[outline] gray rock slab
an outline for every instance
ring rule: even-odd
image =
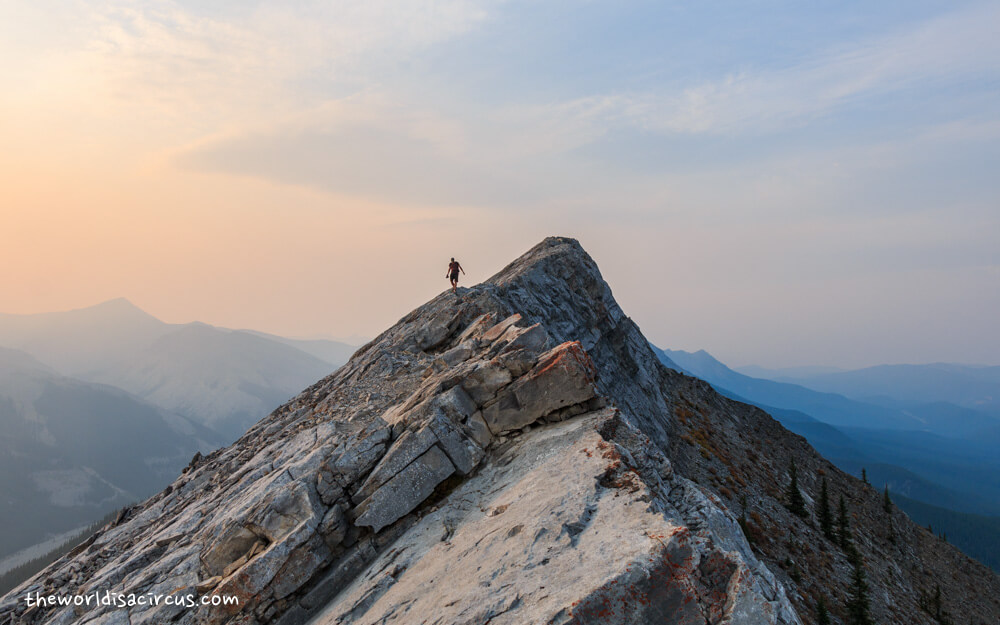
[[[512,444],[497,462],[486,464],[394,543],[394,548],[369,563],[312,624],[399,625],[417,622],[519,624],[530,623],[699,623],[746,624],[798,623],[798,619],[780,620],[774,605],[753,588],[751,573],[736,556],[707,546],[684,526],[683,520],[658,511],[655,504],[664,489],[638,481],[634,490],[599,485],[611,461],[601,452],[611,448],[594,427],[611,412],[607,410],[532,431]],[[749,620],[733,620],[731,601],[747,594],[758,602]]]
[[[466,436],[460,426],[447,417],[443,412],[440,412],[429,421],[428,427],[435,435],[441,448],[452,462],[459,474],[467,475],[478,465],[483,458],[484,454],[483,450],[477,443]]]
[[[542,356],[534,368],[503,391],[493,403],[483,406],[483,416],[491,431],[497,434],[507,431],[519,429],[534,422],[541,417],[553,411],[589,400],[596,396],[596,390],[592,381],[593,367],[589,358],[578,343],[567,343],[554,348]]]
[[[469,417],[476,412],[478,408],[476,404],[468,394],[464,391],[462,387],[457,385],[435,397],[434,404],[442,409],[453,420],[457,422],[463,422]]]
[[[493,436],[481,413],[477,411],[470,417],[466,423],[466,429],[471,437],[481,448],[486,449],[492,440]]]
[[[385,422],[374,425],[363,433],[361,437],[349,441],[349,445],[340,456],[332,461],[333,476],[343,485],[350,485],[365,475],[372,469],[386,451],[386,445],[391,435],[391,428]]]
[[[490,343],[498,339],[511,327],[518,323],[522,318],[521,314],[515,313],[488,329],[480,338],[483,342]]]
[[[355,520],[355,525],[371,527],[376,532],[389,525],[414,509],[432,493],[435,487],[456,471],[454,465],[440,448],[433,446],[377,490],[358,508],[363,511]]]
[[[442,343],[455,330],[460,319],[460,313],[454,310],[442,309],[430,319],[425,321],[416,329],[415,338],[415,343],[420,350],[430,350]]]
[[[491,313],[485,313],[475,318],[458,337],[458,343],[462,343],[468,340],[475,340],[482,336],[493,324],[494,315]]]
[[[455,347],[441,354],[438,358],[447,366],[454,366],[469,359],[476,352],[475,345],[470,341],[461,343]]]
[[[408,465],[425,452],[438,441],[434,433],[430,428],[423,428],[417,431],[407,430],[393,443],[386,454],[364,482],[356,494],[352,496],[355,501],[359,502],[369,497],[373,492],[399,473]]]
[[[540,323],[536,323],[526,328],[516,327],[518,326],[511,327],[505,332],[498,342],[507,342],[503,349],[505,351],[511,351],[519,349],[526,349],[532,352],[541,352],[546,346],[549,339],[548,334]]]
[[[513,379],[511,372],[499,364],[492,362],[480,362],[461,382],[462,388],[477,405],[481,406],[495,396],[498,390],[509,384]]]

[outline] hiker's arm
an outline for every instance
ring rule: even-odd
[[[459,263],[459,269],[461,270],[463,275],[465,274],[464,269]]]

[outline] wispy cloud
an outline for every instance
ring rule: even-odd
[[[202,118],[198,130],[232,120],[261,120],[315,105],[317,100],[369,88],[374,76],[420,50],[470,30],[487,18],[492,4],[467,0],[369,0],[365,2],[308,0],[294,3],[265,0],[250,7],[236,6],[222,14],[195,11],[172,0],[113,0],[100,3],[73,3],[50,10],[69,11],[76,17],[71,42],[47,33],[44,71],[50,73],[49,82],[73,88],[72,98],[86,105],[89,100],[93,114],[172,120]]]
[[[941,87],[975,78],[1000,79],[1000,6],[991,3],[944,15],[897,32],[838,47],[786,67],[747,69],[668,92],[656,90],[607,94],[554,105],[554,110],[580,110],[578,117],[600,123],[629,123],[647,130],[668,133],[761,133],[801,123],[842,110],[864,99],[920,87]]]
[[[485,272],[553,231],[581,237],[650,336],[742,353],[742,359],[788,359],[783,346],[793,342],[797,358],[827,360],[833,347],[845,360],[897,358],[871,341],[829,340],[831,326],[891,330],[909,318],[916,329],[905,342],[961,329],[970,348],[954,359],[989,360],[998,352],[995,324],[998,234],[996,163],[1000,155],[1000,5],[984,2],[871,4],[856,15],[861,3],[712,3],[712,10],[652,2],[505,2],[501,0],[35,0],[0,3],[0,135],[5,138],[0,199],[12,232],[4,260],[16,270],[0,285],[12,298],[75,297],[98,278],[109,297],[140,288],[184,316],[201,316],[190,307],[228,298],[226,325],[253,326],[272,317],[296,331],[328,332],[330,325],[372,333],[404,312],[397,308],[439,288],[433,249],[473,259]],[[317,305],[288,306],[305,292]],[[938,360],[953,352],[925,349]],[[364,275],[351,268],[366,258]]]

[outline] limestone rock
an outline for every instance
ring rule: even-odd
[[[541,323],[536,323],[526,328],[522,328],[515,326],[508,328],[498,340],[504,344],[503,351],[512,351],[520,349],[525,349],[531,352],[536,353],[544,349],[548,341],[548,335]]]
[[[855,543],[869,570],[875,621],[931,624],[918,602],[930,579],[941,583],[954,622],[998,623],[1000,610],[990,598],[1000,595],[998,576],[895,512],[887,519],[878,493],[839,471],[762,412],[717,395],[709,385],[663,367],[638,329],[617,304],[592,259],[572,239],[548,238],[480,286],[440,295],[413,311],[355,354],[345,366],[301,393],[249,430],[236,444],[198,459],[164,491],[120,513],[113,522],[0,601],[0,625],[149,624],[289,625],[343,623],[686,623],[795,625],[814,609],[813,597],[847,587],[850,566],[813,527],[790,514],[780,501],[785,457],[795,457],[802,489],[812,493],[821,474],[851,502]],[[141,593],[234,595],[237,606],[34,607],[22,601],[27,593],[72,595],[105,590]],[[884,536],[887,522],[893,527],[895,543]]]
[[[486,361],[478,363],[474,369],[463,379],[461,384],[463,389],[477,405],[481,405],[493,398],[498,390],[510,383],[513,378],[511,371],[496,362]]]
[[[376,532],[410,512],[433,492],[434,488],[455,471],[455,467],[444,452],[438,446],[432,446],[379,488],[356,509],[360,512],[355,521],[355,525],[371,527]]]
[[[518,312],[504,319],[484,332],[484,334],[480,337],[483,342],[491,343],[501,337],[506,331],[517,323],[521,321],[522,317]]]
[[[423,454],[438,441],[433,431],[429,428],[423,428],[416,431],[406,431],[395,442],[372,472],[354,497],[358,501],[366,499],[377,489],[403,470],[417,458]]]
[[[466,436],[459,426],[441,412],[431,419],[428,426],[437,439],[441,448],[461,475],[468,475],[477,466],[484,456],[483,450],[477,443]]]
[[[516,383],[505,389],[497,399],[483,408],[483,416],[491,431],[498,434],[506,431],[519,429],[558,409],[582,403],[595,397],[593,364],[578,342],[568,342],[554,348],[542,356],[537,365]]]
[[[493,437],[493,435],[485,421],[481,412],[478,411],[470,417],[467,422],[467,430],[472,438],[481,448],[485,448],[489,444]]]
[[[349,525],[344,508],[340,505],[334,505],[326,513],[319,527],[319,533],[331,550],[335,548],[342,543],[347,533]]]
[[[235,524],[230,526],[218,540],[203,554],[202,559],[205,569],[210,575],[219,575],[224,573],[231,564],[240,560],[247,561],[244,556],[248,555],[255,546],[261,542],[261,537],[239,524]]]
[[[637,473],[635,489],[603,484],[601,479],[617,460],[614,445],[599,434],[601,422],[616,417],[611,409],[540,430],[538,436],[526,436],[504,451],[503,460],[480,471],[451,494],[455,504],[427,515],[397,542],[394,549],[368,565],[368,575],[359,575],[313,623],[317,625],[413,622],[414,615],[432,615],[441,623],[689,623],[720,622],[735,615],[728,603],[732,597],[746,597],[758,610],[740,610],[747,618],[733,623],[798,623],[793,612],[778,618],[780,606],[764,595],[776,589],[759,584],[755,575],[760,563],[712,546],[710,537],[688,531],[680,514],[665,501],[669,489],[694,487],[679,483],[669,487],[650,475],[650,486]],[[452,528],[446,541],[441,542],[440,527]]]

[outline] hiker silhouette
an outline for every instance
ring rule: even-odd
[[[458,263],[453,256],[448,266],[448,272],[445,276],[450,279],[452,292],[457,294],[457,288],[459,276],[459,272],[465,274],[464,270],[459,262]]]

